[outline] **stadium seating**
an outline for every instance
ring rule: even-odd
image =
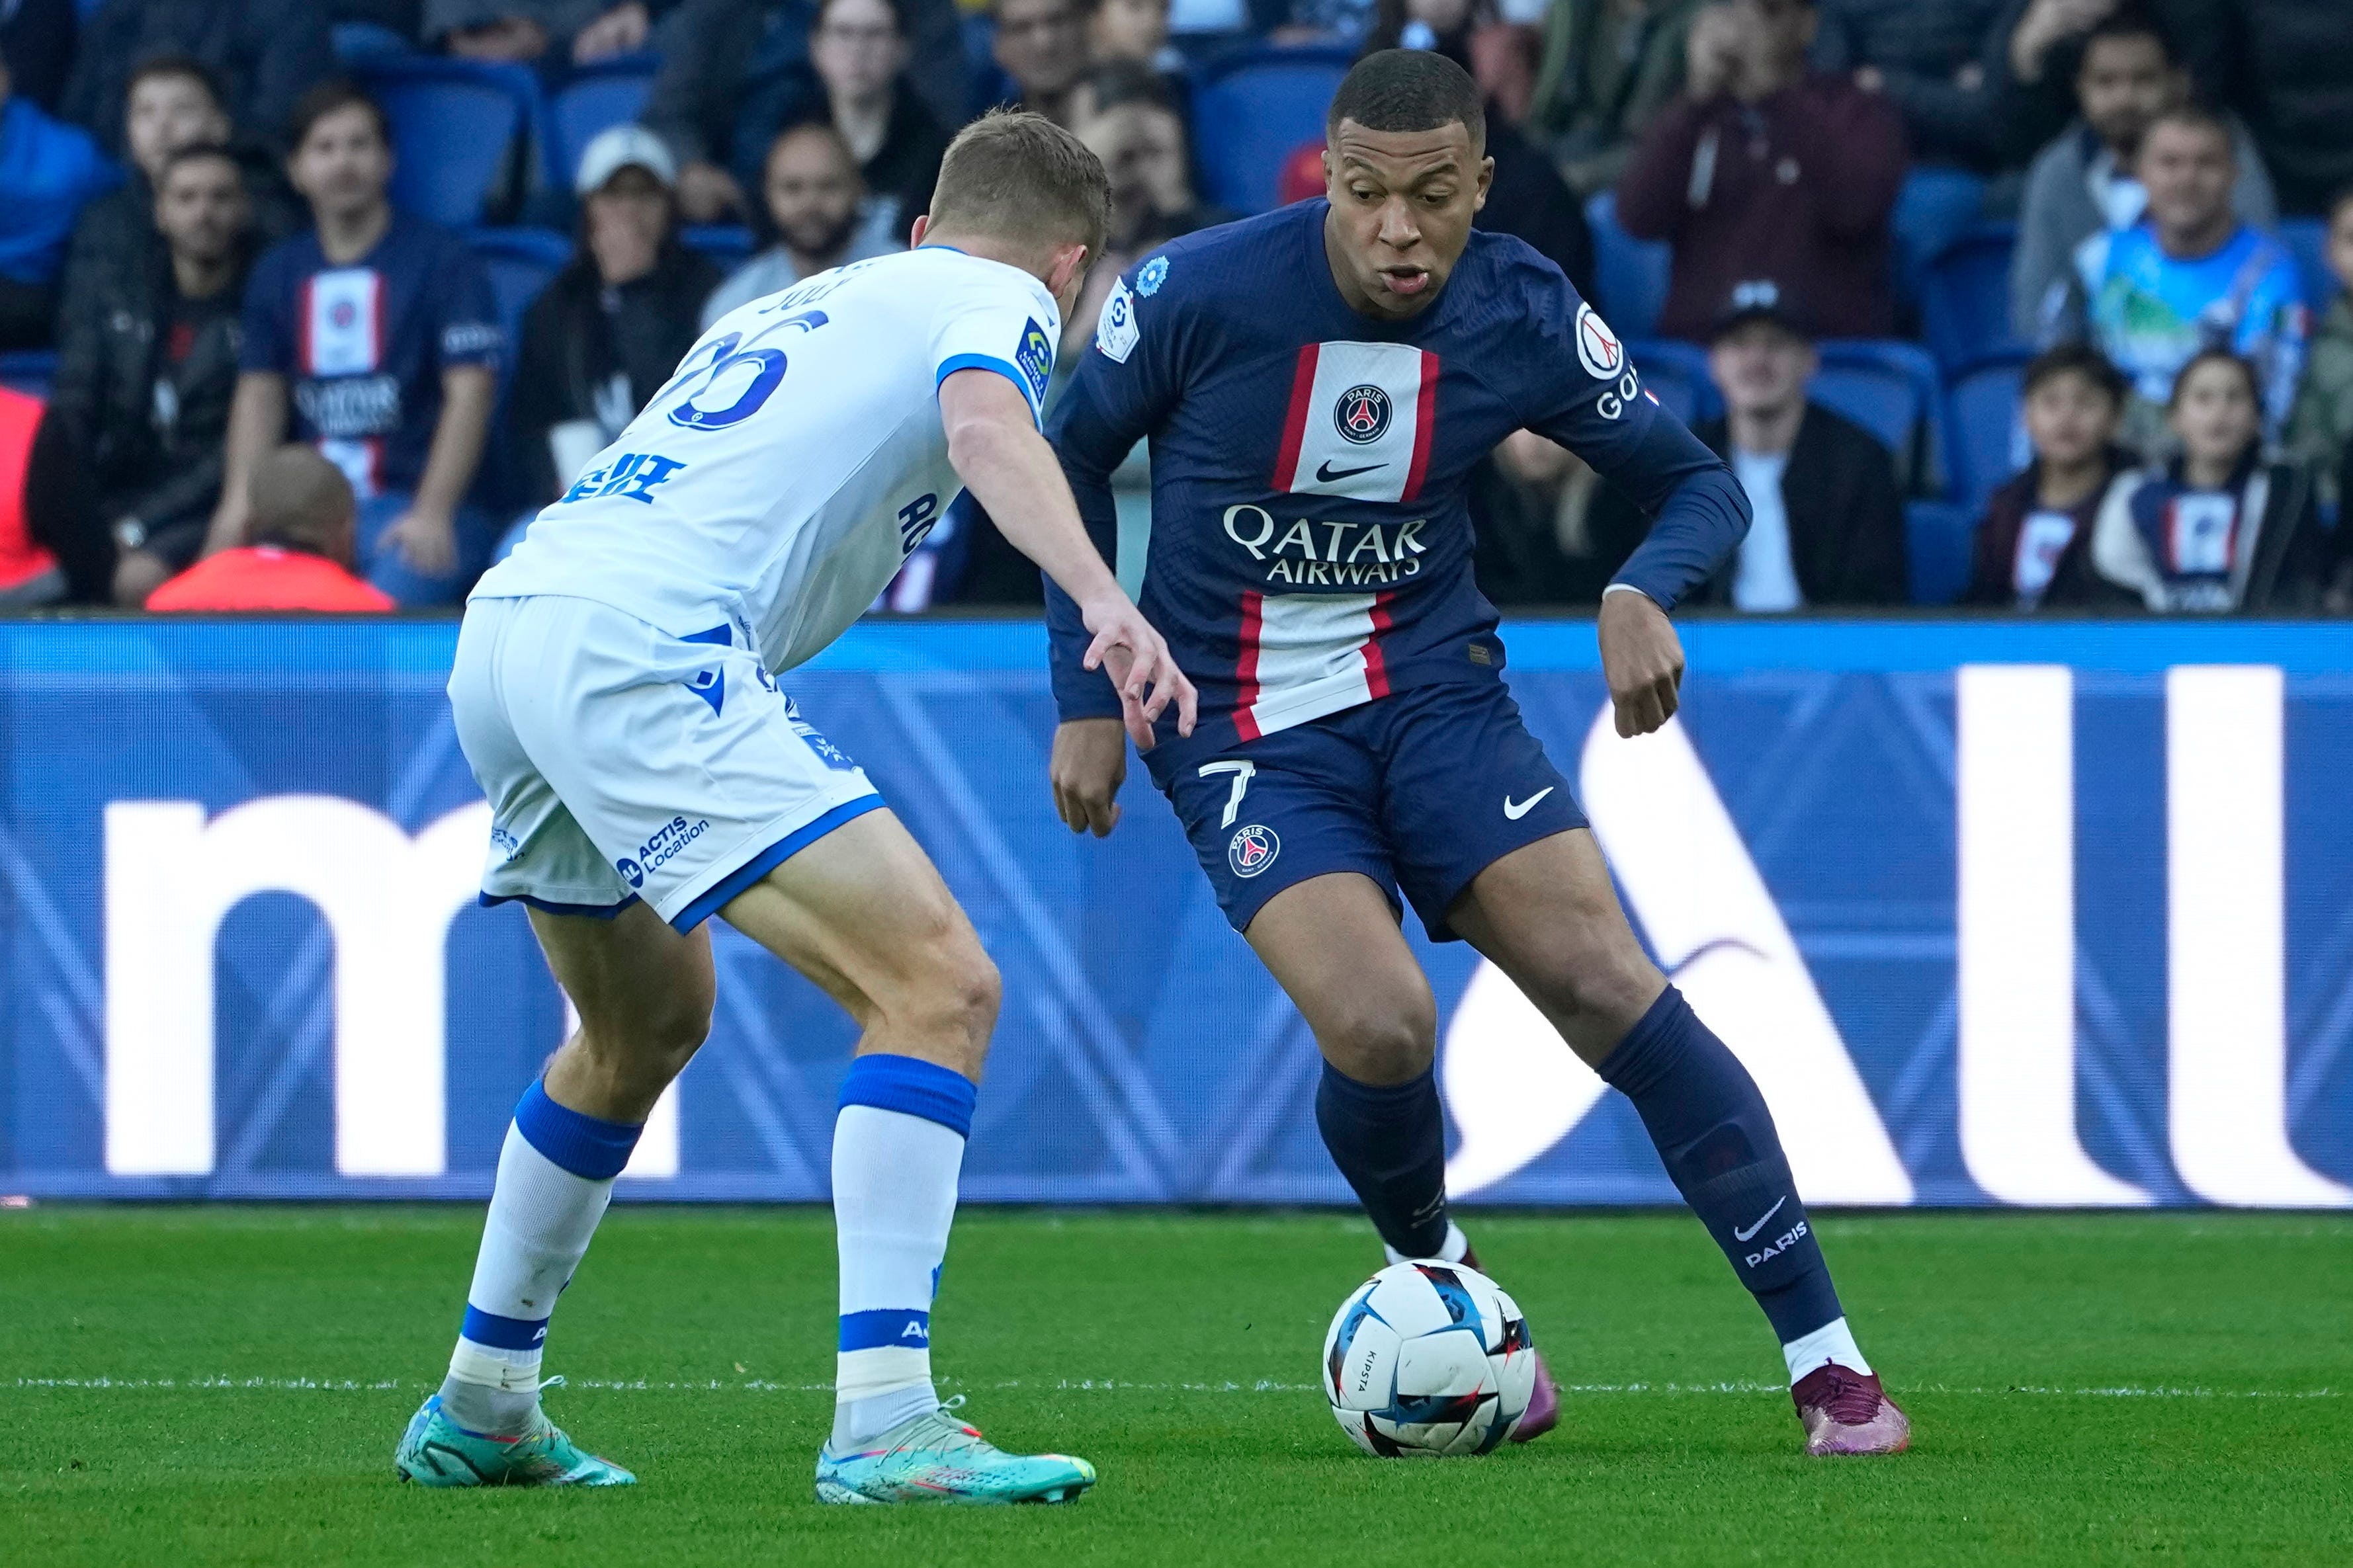
[[[1193,119],[1198,183],[1207,200],[1242,213],[1264,212],[1276,205],[1278,175],[1283,161],[1301,142],[1322,136],[1326,110],[1354,56],[1346,47],[1314,46],[1300,47],[1250,47],[1219,57],[1199,69],[1193,95]]]
[[[584,149],[596,135],[613,125],[636,121],[649,94],[659,60],[649,53],[610,59],[577,71],[549,100],[545,142],[546,178],[553,190],[569,191]]]
[[[1930,500],[1909,502],[1906,508],[1906,544],[1910,597],[1915,604],[1927,605],[1949,605],[1958,599],[1968,587],[1972,574],[1975,531],[1978,510],[1960,501]]]
[[[1599,310],[1614,329],[1628,338],[1647,338],[1655,332],[1668,290],[1671,251],[1666,243],[1637,241],[1617,223],[1614,191],[1601,191],[1588,201],[1587,216],[1594,247]]]
[[[1942,382],[1936,363],[1915,344],[1890,340],[1830,340],[1819,344],[1821,367],[1809,389],[1811,398],[1866,427],[1896,453],[1899,477],[1908,493],[1936,493],[1941,487],[1945,449]]]
[[[1915,168],[1905,177],[1889,220],[1893,244],[1892,262],[1899,297],[1908,300],[1919,300],[1927,267],[1972,228],[1983,205],[1986,182],[1982,176],[1954,168]]]
[[[369,59],[354,71],[383,105],[392,124],[396,160],[390,193],[396,206],[451,226],[467,227],[482,220],[484,208],[508,172],[512,149],[519,137],[543,143],[543,101],[535,76],[523,67],[418,56]]]
[[[1949,387],[1949,466],[1954,495],[1979,508],[1993,490],[2023,467],[2030,456],[2020,417],[2021,387],[2027,352],[2011,350],[1982,358],[1956,374]]]
[[[1920,278],[1920,306],[1924,333],[1931,353],[1948,374],[1982,355],[2017,346],[2010,329],[2010,270],[2017,236],[2013,223],[1977,224],[1927,263]]]
[[[1688,426],[1722,416],[1721,399],[1708,374],[1705,352],[1695,345],[1677,341],[1657,339],[1628,342],[1628,352],[1644,386],[1656,395],[1661,405]]]
[[[2305,298],[2313,311],[2324,310],[2342,287],[2326,263],[2327,223],[2319,218],[2286,218],[2281,223],[2281,237],[2295,255],[2303,282]]]
[[[681,231],[681,239],[687,247],[706,257],[724,269],[732,271],[750,257],[753,247],[752,235],[744,226],[733,224],[687,226]]]
[[[0,353],[0,385],[44,400],[48,396],[58,363],[58,354],[47,351],[16,351]]]
[[[472,232],[469,242],[487,272],[511,345],[519,345],[522,317],[531,302],[569,259],[573,245],[562,235],[547,229],[516,227],[479,229]]]

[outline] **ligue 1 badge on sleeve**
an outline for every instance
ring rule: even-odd
[[[1155,294],[1166,278],[1169,264],[1165,255],[1155,255],[1147,260],[1136,273],[1135,292],[1145,299]]]
[[[1125,281],[1116,281],[1099,315],[1095,342],[1100,353],[1116,363],[1125,363],[1137,344],[1141,333],[1135,318],[1134,302]]]

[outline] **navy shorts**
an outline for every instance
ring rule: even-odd
[[[1230,924],[1244,931],[1263,905],[1285,888],[1317,876],[1351,870],[1370,877],[1398,907],[1401,890],[1434,941],[1456,940],[1445,912],[1482,869],[1520,847],[1588,824],[1566,778],[1551,764],[1502,681],[1425,685],[1235,746],[1222,754],[1163,763],[1157,752],[1145,754],[1155,782],[1175,807]]]

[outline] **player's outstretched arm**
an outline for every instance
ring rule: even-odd
[[[1191,735],[1197,714],[1197,695],[1159,636],[1121,588],[1084,529],[1058,458],[1037,430],[1028,401],[1009,379],[995,371],[975,368],[957,371],[940,382],[939,400],[952,465],[1010,543],[1034,563],[1076,604],[1092,640],[1082,660],[1085,669],[1107,667],[1119,690],[1126,731],[1141,751],[1154,744],[1153,724],[1174,701],[1179,735]]]

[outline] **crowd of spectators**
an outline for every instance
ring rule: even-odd
[[[318,592],[343,608],[450,604],[515,527],[591,463],[720,315],[816,272],[902,247],[955,127],[992,104],[1020,104],[1071,126],[1105,163],[1115,203],[1106,255],[1065,332],[1065,367],[1082,348],[1113,276],[1178,235],[1235,216],[1207,197],[1196,166],[1195,66],[1243,42],[1440,50],[1469,68],[1487,94],[1495,181],[1481,226],[1521,237],[1594,293],[1598,222],[1669,255],[1654,330],[1705,369],[1698,430],[1750,494],[1757,524],[1707,599],[1746,613],[1905,605],[1914,593],[1906,507],[1928,494],[1926,458],[1810,392],[1829,341],[1916,336],[1919,263],[1987,219],[2014,223],[2006,328],[2025,347],[2016,476],[1983,503],[1967,602],[2018,611],[2116,604],[2164,612],[2353,607],[2353,304],[2343,291],[2316,312],[2281,220],[2325,219],[2327,267],[2353,288],[2353,9],[2336,0],[18,0],[0,12],[0,350],[54,350],[47,403],[0,395],[0,600],[186,607]],[[628,68],[649,81],[637,121],[607,128],[557,172],[516,147],[506,213],[574,229],[570,254],[519,316],[502,313],[477,246],[395,202],[396,128],[349,68],[385,53],[438,56],[533,73],[553,90],[577,71]],[[1473,485],[1482,583],[1500,603],[1589,601],[1647,525],[1569,455],[1525,432],[1502,447]],[[889,605],[1035,598],[1034,577],[968,512],[944,524]],[[1282,200],[1321,191],[1313,147],[1280,169]],[[1146,504],[1143,452],[1123,471],[1124,508]]]

